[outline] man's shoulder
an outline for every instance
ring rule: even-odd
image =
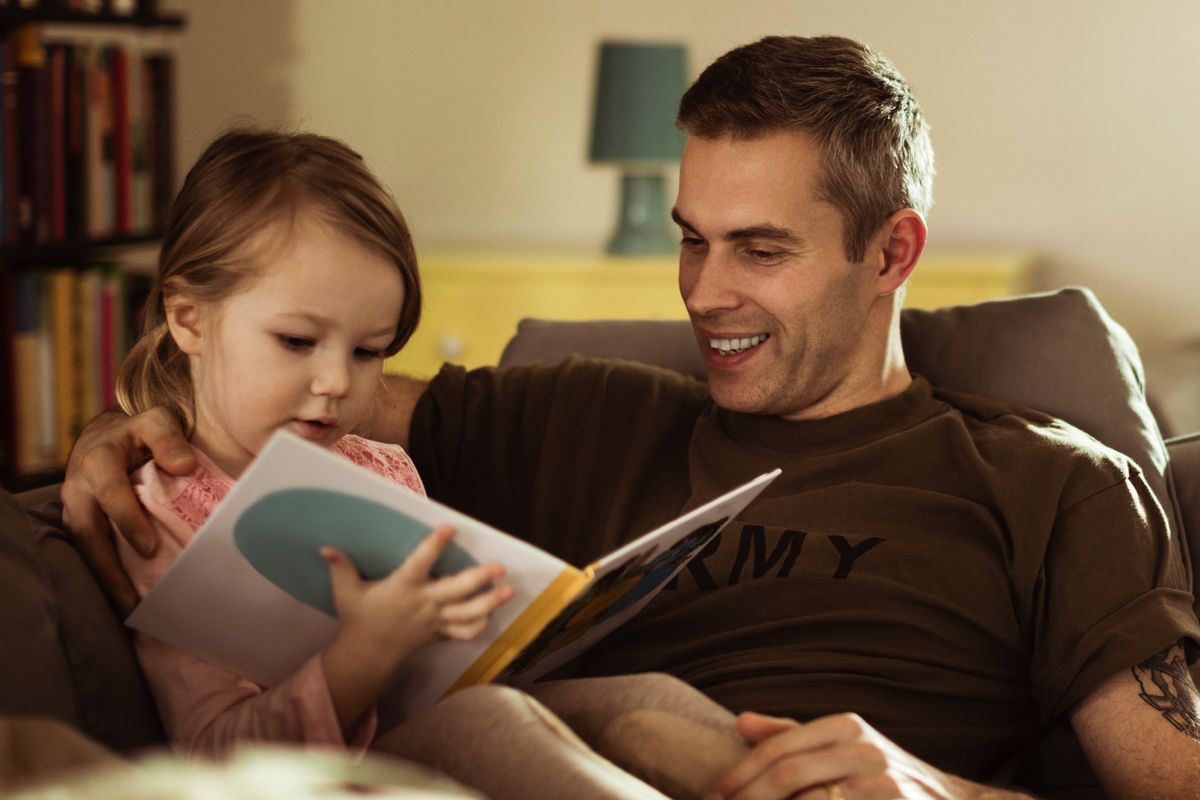
[[[1046,469],[1052,464],[1074,475],[1088,476],[1099,483],[1117,483],[1140,471],[1136,464],[1126,455],[1108,446],[1087,432],[1066,421],[1035,409],[1010,402],[934,386],[934,396],[947,404],[953,413],[960,418],[976,447],[989,456],[1022,464],[1035,478],[1037,469]]]
[[[630,390],[675,393],[698,399],[707,399],[707,385],[694,378],[670,369],[627,360],[571,355],[561,361],[497,367],[482,367],[471,370],[447,365],[435,379],[435,385],[458,384],[468,386],[475,384],[503,387],[520,387],[524,390],[551,389],[560,391],[576,388],[586,391],[621,392]]]

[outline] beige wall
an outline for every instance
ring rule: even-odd
[[[902,3],[891,0],[698,0],[692,3],[639,0],[194,0],[184,6],[192,22],[181,44],[180,163],[189,164],[209,136],[236,114],[342,136],[362,151],[395,191],[423,248],[453,244],[601,246],[615,214],[614,172],[584,162],[595,41],[602,36],[681,39],[690,46],[693,73],[727,48],[769,33],[837,33],[863,39],[890,55],[915,88],[932,123],[939,170],[930,246],[1030,247],[1044,256],[1038,285],[1088,284],[1146,348],[1200,334],[1200,283],[1193,242],[1200,202],[1200,105],[1192,37],[1200,27],[1200,4],[1187,0],[1012,0],[1006,3],[936,0]]]

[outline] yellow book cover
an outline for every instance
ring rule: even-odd
[[[399,670],[389,691],[406,717],[460,687],[499,679],[518,686],[571,659],[631,617],[780,472],[761,476],[636,539],[586,567],[578,568],[518,539],[402,487],[290,433],[278,431],[129,619],[126,624],[266,686],[277,685],[334,639],[338,626],[326,564],[319,556],[319,547],[330,544],[346,552],[366,579],[385,577],[438,524],[453,524],[457,535],[434,567],[434,575],[450,574],[475,564],[495,561],[504,565],[515,596],[496,611],[483,634],[470,642],[438,641],[410,657]]]

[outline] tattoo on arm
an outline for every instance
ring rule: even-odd
[[[1173,646],[1133,667],[1132,672],[1141,689],[1139,696],[1177,729],[1196,741],[1200,741],[1200,715],[1197,710],[1197,689],[1193,682],[1181,647]]]

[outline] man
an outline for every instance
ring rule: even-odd
[[[974,781],[1013,780],[1041,734],[1070,725],[1106,793],[1122,797],[1191,797],[1200,776],[1200,710],[1185,658],[1200,636],[1184,571],[1168,541],[1162,516],[1135,466],[1078,431],[1034,412],[933,388],[907,370],[899,338],[900,295],[925,243],[934,162],[925,121],[902,76],[881,56],[847,39],[772,37],[730,52],[709,67],[682,99],[678,122],[688,134],[674,216],[681,229],[680,288],[707,366],[707,386],[655,369],[577,359],[555,366],[466,372],[448,367],[426,388],[399,379],[382,395],[370,436],[407,443],[432,495],[573,560],[586,559],[743,479],[780,465],[785,474],[638,617],[582,660],[587,674],[663,670],[680,675],[735,711],[749,711],[738,723],[753,752],[713,788],[714,798],[1021,797]],[[175,425],[159,414],[130,420],[108,418],[80,439],[63,493],[68,519],[104,581],[120,589],[100,507],[134,540],[147,530],[122,478],[126,462],[149,448],[169,470],[191,468],[170,454],[182,443]]]

